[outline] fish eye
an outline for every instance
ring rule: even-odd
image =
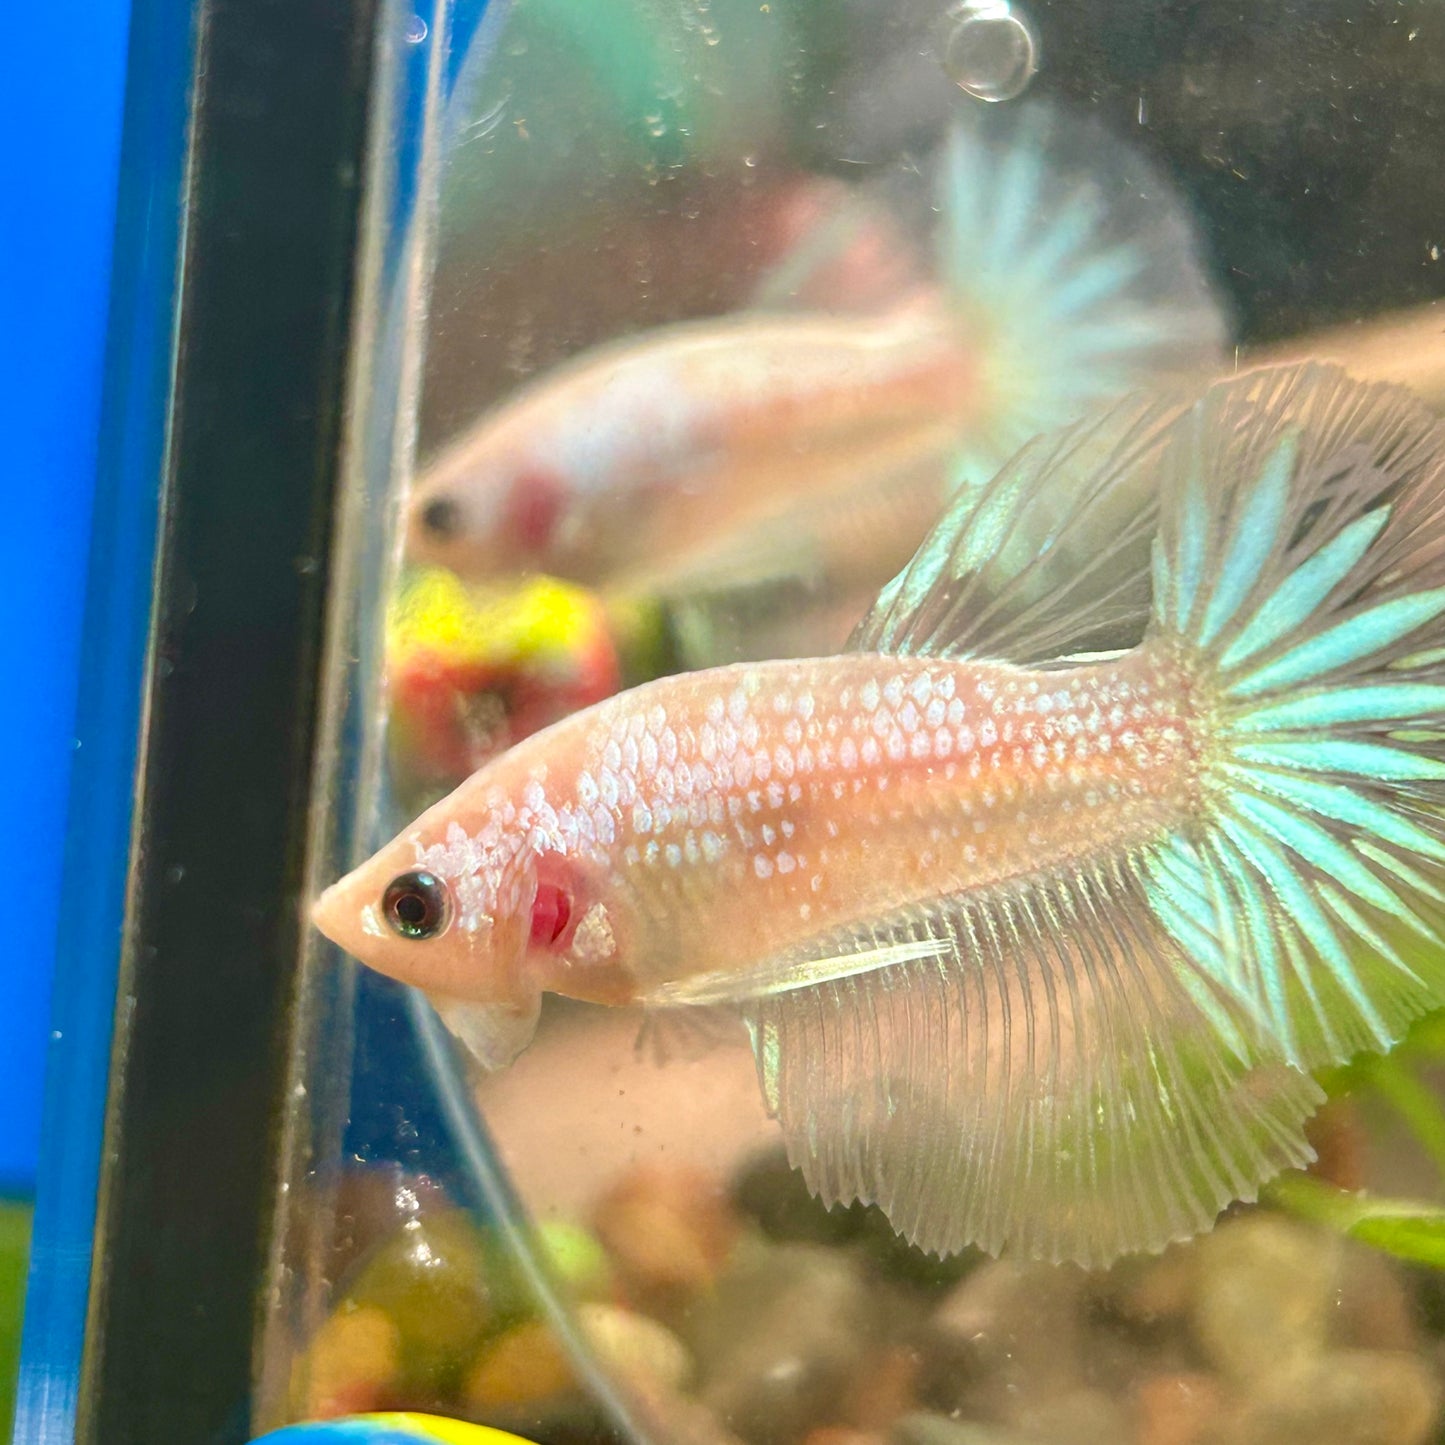
[[[422,940],[434,937],[443,932],[450,922],[450,897],[445,884],[430,872],[419,870],[402,874],[391,881],[383,895],[382,908],[387,922],[394,932],[407,939]]]
[[[420,518],[423,528],[438,540],[448,540],[461,530],[461,508],[455,500],[445,495],[429,500],[421,510]]]

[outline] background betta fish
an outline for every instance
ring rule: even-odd
[[[1445,429],[1401,389],[1359,384],[1331,366],[1258,371],[1214,386],[1188,410],[1140,399],[1026,447],[985,489],[958,505],[880,599],[843,656],[715,669],[646,685],[565,720],[497,759],[320,899],[320,929],[373,967],[426,988],[485,1064],[501,1065],[529,1041],[541,991],[644,1008],[661,1023],[721,1011],[747,1024],[763,1090],[796,1164],[823,1199],[875,1201],[909,1240],[938,1252],[973,1244],[1095,1264],[1194,1233],[1278,1171],[1311,1158],[1302,1127],[1322,1096],[1309,1070],[1394,1043],[1412,1018],[1445,1002],[1445,823]],[[1128,496],[1158,494],[1064,579],[1049,559]],[[1135,649],[1080,656],[1092,637],[1133,617],[1143,596],[1148,622]]]
[[[763,303],[791,296],[830,263],[859,227],[872,228],[883,196],[902,225],[934,232],[933,280],[905,288],[890,309],[848,315],[773,309],[673,325],[584,354],[526,387],[440,453],[417,481],[408,516],[409,555],[474,576],[533,570],[577,581],[677,595],[697,580],[699,595],[725,596],[775,569],[805,579],[824,616],[822,646],[840,606],[856,615],[885,579],[907,560],[960,482],[983,483],[1022,442],[1142,383],[1213,369],[1221,354],[1225,327],[1203,276],[1191,227],[1164,179],[1093,123],[1040,107],[961,111],[940,153],[858,190],[763,287]]]

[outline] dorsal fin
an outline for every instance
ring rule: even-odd
[[[918,298],[933,288],[927,251],[908,232],[908,223],[882,184],[847,186],[839,182],[815,181],[787,203],[802,224],[797,238],[760,278],[749,301],[753,309],[773,311],[813,311],[875,313]]]
[[[986,486],[966,491],[935,526],[910,564],[886,587],[849,642],[851,650],[984,658],[1025,664],[1055,661],[1077,653],[1134,646],[1142,637],[1149,611],[1150,548],[1158,523],[1157,471],[1166,432],[1182,405],[1172,398],[1133,395],[1095,417],[1030,441]]]
[[[1120,143],[1090,117],[1044,102],[1000,109],[974,107],[958,114],[938,161],[939,264],[949,302],[978,356],[979,411],[952,469],[958,498],[904,574],[884,592],[851,644],[856,649],[985,657],[1022,663],[1058,660],[1072,653],[1136,645],[1148,616],[1148,546],[1155,520],[1159,437],[1180,403],[1131,399],[1100,415],[1098,409],[1136,388],[1191,387],[1218,367],[1227,326],[1206,278],[1187,207],[1167,180],[1132,146]]]

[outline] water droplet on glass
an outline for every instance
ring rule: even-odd
[[[1015,99],[1024,92],[1038,68],[1038,44],[1033,30],[1024,14],[1007,0],[966,0],[950,9],[944,21],[941,54],[942,66],[953,82],[969,94],[989,103]]]
[[[425,40],[429,32],[427,23],[422,17],[414,15],[408,21],[405,32],[405,40],[411,44],[418,44]]]

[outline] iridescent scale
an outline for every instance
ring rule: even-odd
[[[823,931],[879,912],[1059,867],[1143,840],[1175,822],[1188,806],[1190,737],[1166,670],[1146,661],[1049,675],[993,666],[850,654],[833,659],[735,669],[726,688],[681,679],[605,705],[594,714],[570,797],[554,800],[560,814],[588,813],[593,837],[610,839],[604,859],[613,883],[660,926],[628,960],[641,991],[688,974],[736,971]],[[683,905],[699,926],[682,950],[667,923]]]

